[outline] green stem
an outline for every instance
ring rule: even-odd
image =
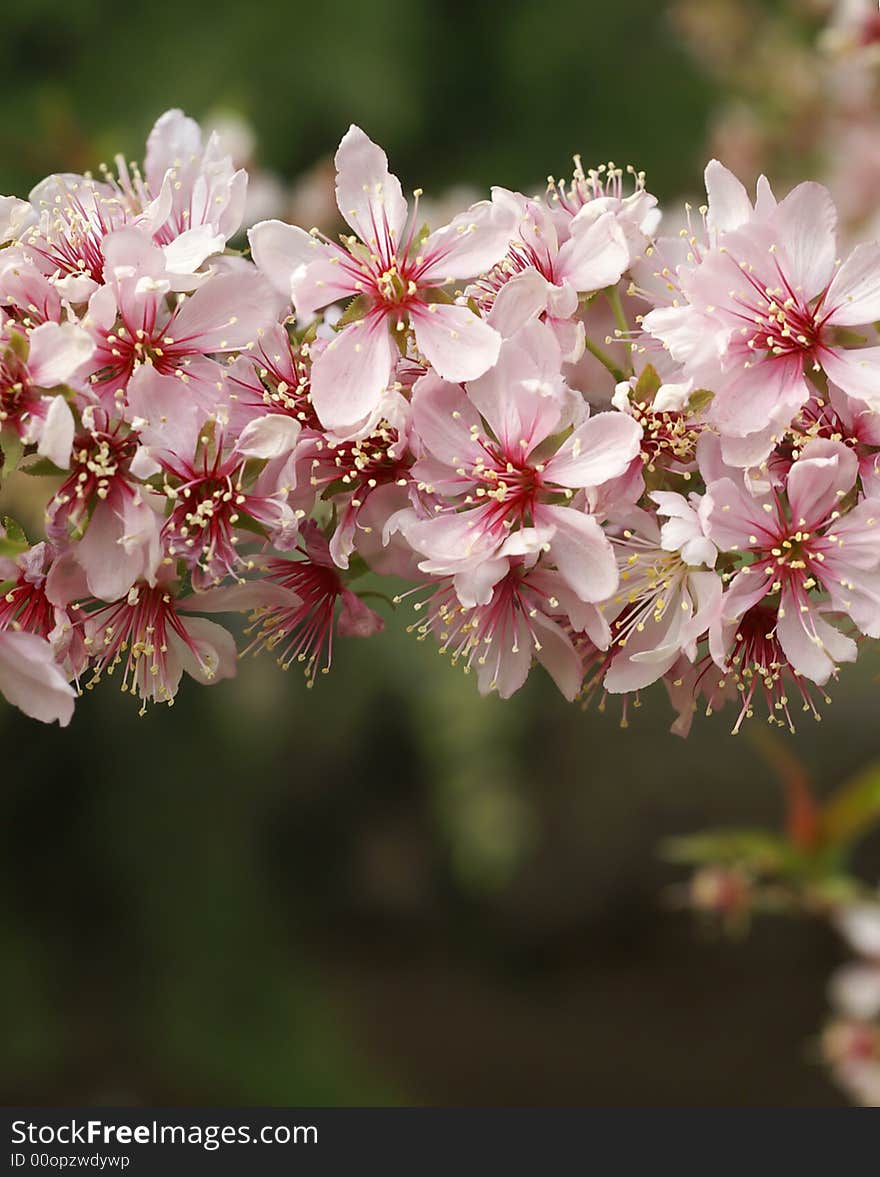
[[[596,344],[585,336],[585,345],[587,349],[614,377],[617,382],[621,382],[628,379],[628,375],[623,369],[616,365],[612,359]]]
[[[604,292],[607,298],[613,312],[615,320],[621,332],[625,335],[629,335],[631,329],[622,306],[620,298],[619,289],[617,285],[606,288]]]

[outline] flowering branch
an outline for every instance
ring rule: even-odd
[[[373,637],[385,624],[357,580],[365,570],[410,581],[416,631],[476,676],[480,690],[510,696],[540,662],[566,698],[620,695],[623,708],[656,681],[665,685],[684,735],[698,706],[710,713],[731,704],[733,731],[757,710],[790,729],[799,708],[816,716],[841,663],[854,661],[863,640],[880,636],[880,548],[876,541],[880,439],[880,245],[868,243],[839,259],[834,205],[824,188],[807,182],[779,201],[762,177],[754,200],[717,160],[706,168],[707,203],[677,236],[660,235],[660,211],[640,172],[582,168],[532,198],[500,188],[436,229],[422,226],[419,191],[408,201],[381,148],[352,126],[336,152],[336,198],[348,230],[339,239],[272,219],[249,230],[250,258],[229,246],[241,227],[248,178],[190,118],[171,110],[152,129],[143,168],[119,160],[114,174],[47,177],[26,200],[0,199],[0,447],[9,495],[25,480],[45,487],[45,535],[31,539],[9,518],[0,532],[0,692],[32,717],[68,723],[78,694],[113,674],[141,702],[172,702],[183,673],[210,684],[235,674],[237,645],[216,614],[248,613],[246,651],[271,650],[283,667],[300,664],[310,684],[330,668],[336,637]]]

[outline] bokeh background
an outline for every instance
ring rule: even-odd
[[[728,737],[728,715],[699,723],[687,743],[667,733],[672,714],[661,689],[619,727],[619,713],[567,707],[539,671],[510,703],[479,699],[472,683],[404,631],[411,617],[403,606],[378,640],[338,642],[332,675],[312,690],[268,661],[243,661],[237,681],[206,690],[185,681],[176,704],[139,718],[133,701],[107,687],[83,699],[69,730],[48,729],[0,709],[0,1010],[0,1097],[4,1103],[295,1104],[833,1105],[843,1101],[826,1080],[813,1039],[825,1015],[824,984],[843,951],[829,933],[809,923],[760,921],[743,942],[707,930],[684,904],[683,873],[660,858],[663,838],[713,826],[780,822],[780,785],[752,740]],[[327,160],[351,120],[382,141],[404,182],[442,197],[454,185],[480,190],[491,182],[531,189],[568,169],[570,156],[638,164],[662,199],[698,192],[706,152],[717,148],[750,179],[762,165],[782,180],[826,165],[813,115],[824,81],[808,68],[828,4],[556,0],[555,4],[337,0],[330,9],[281,0],[152,5],[148,22],[138,5],[35,0],[3,11],[4,95],[0,135],[0,191],[24,194],[45,172],[92,168],[119,149],[136,159],[153,119],[170,105],[223,124],[258,170],[258,192],[314,224],[326,193]],[[791,743],[824,792],[878,754],[876,661],[868,655],[844,676],[821,725],[805,724]],[[785,85],[767,66],[767,37],[785,57]],[[880,855],[869,843],[862,866],[877,878]]]

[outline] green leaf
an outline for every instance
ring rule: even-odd
[[[847,845],[861,837],[880,821],[880,760],[871,763],[832,795],[822,808],[819,818],[823,839],[831,845]]]
[[[29,337],[20,331],[12,331],[7,342],[8,351],[21,360],[26,361],[29,355],[30,349],[30,344]]]
[[[653,365],[649,364],[640,373],[634,392],[634,398],[636,402],[645,402],[650,404],[661,386],[662,382]]]
[[[322,491],[320,496],[322,500],[328,501],[338,494],[351,490],[351,481],[346,482],[341,477],[326,485]]]
[[[440,287],[433,287],[426,291],[424,296],[427,303],[453,304],[455,300],[452,294]]]
[[[866,335],[848,328],[838,327],[834,327],[831,334],[834,343],[839,346],[844,347],[856,347],[863,346],[869,342],[869,337]]]
[[[359,321],[364,318],[371,306],[371,301],[368,296],[362,294],[356,296],[349,302],[344,311],[336,323],[336,328],[340,330],[351,323]]]
[[[696,865],[708,864],[749,866],[760,872],[783,870],[790,857],[790,848],[783,838],[760,830],[722,830],[669,839],[662,846],[662,854],[668,861]]]
[[[703,411],[711,402],[714,399],[715,393],[708,389],[701,388],[693,391],[688,399],[688,409],[695,414]]]
[[[4,516],[2,520],[2,526],[5,531],[5,536],[0,536],[0,556],[13,557],[27,550],[30,546],[25,531],[17,521],[8,516]]]
[[[4,477],[16,470],[24,453],[24,446],[18,436],[9,429],[0,433],[0,451],[2,451],[2,464],[0,464],[0,471]]]
[[[34,455],[25,458],[18,467],[21,473],[33,476],[64,476],[67,472],[58,467],[47,458]]]
[[[348,570],[342,575],[346,585],[350,585],[362,576],[370,573],[370,568],[361,556],[357,553],[353,553],[350,559]],[[365,595],[362,592],[358,595]]]
[[[264,526],[251,516],[244,512],[239,512],[235,526],[240,529],[247,531],[262,538],[266,538],[266,530]]]

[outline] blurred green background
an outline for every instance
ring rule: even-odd
[[[810,1055],[809,1039],[824,1018],[826,976],[841,955],[831,936],[810,925],[760,923],[744,945],[704,935],[668,889],[683,876],[657,857],[661,838],[724,823],[774,822],[782,812],[777,782],[747,738],[728,738],[728,715],[700,723],[688,743],[667,734],[672,712],[658,689],[621,731],[614,707],[603,715],[566,706],[539,671],[511,703],[479,699],[473,684],[405,633],[406,607],[378,640],[338,643],[332,676],[312,690],[268,661],[244,661],[238,680],[206,690],[185,682],[176,705],[138,718],[136,704],[107,686],[83,699],[69,730],[47,729],[0,710],[2,925],[0,1092],[4,1103],[821,1105],[841,1102]],[[0,125],[0,191],[24,193],[45,172],[89,168],[120,149],[136,159],[155,115],[175,104],[200,117],[219,109],[240,112],[257,130],[259,163],[290,180],[329,154],[351,120],[384,143],[406,186],[528,185],[566,170],[571,152],[646,168],[651,189],[666,197],[698,189],[707,126],[718,95],[682,48],[658,0],[487,4],[339,0],[331,7],[275,2],[135,6],[36,0],[4,10],[4,116]],[[831,786],[877,753],[875,662],[847,672],[822,725],[805,725],[793,744],[823,786]]]

